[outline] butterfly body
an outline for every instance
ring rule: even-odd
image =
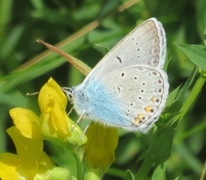
[[[109,126],[119,127],[131,131],[136,131],[147,132],[153,124],[157,121],[160,114],[164,107],[168,93],[169,86],[166,73],[162,69],[166,54],[166,40],[164,30],[162,26],[155,18],[151,18],[136,28],[121,41],[98,63],[81,84],[72,88],[72,91],[67,92],[67,95],[70,96],[76,111],[83,118],[93,120]]]

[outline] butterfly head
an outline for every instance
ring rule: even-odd
[[[62,87],[63,92],[65,93],[67,97],[69,102],[72,102],[73,100],[73,88],[67,87]]]

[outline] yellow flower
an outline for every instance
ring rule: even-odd
[[[43,150],[43,143],[42,139],[33,139],[27,138],[23,136],[22,135],[17,128],[13,126],[7,130],[8,133],[12,139],[15,145],[17,151],[17,155],[8,153],[1,154],[0,157],[0,178],[3,180],[13,180],[26,179],[30,180],[40,179],[38,180],[45,179],[50,179],[51,175],[47,174],[56,168],[50,159],[45,153]],[[68,170],[63,179],[67,179],[69,174]],[[65,172],[66,170],[62,168],[62,171]]]
[[[79,126],[69,118],[65,110],[67,103],[67,99],[65,95],[57,83],[51,78],[50,78],[48,82],[41,88],[38,99],[41,112],[40,118],[32,111],[28,109],[22,108],[15,108],[10,110],[10,114],[13,120],[15,125],[22,135],[28,138],[34,139],[43,138],[52,140],[63,141],[71,143],[77,145],[83,145],[86,141],[86,137]]]
[[[44,136],[49,137],[64,139],[66,139],[66,137],[71,136],[71,131],[67,128],[72,128],[70,127],[69,127],[68,118],[66,113],[65,110],[67,102],[67,98],[58,85],[51,77],[48,82],[41,88],[38,99],[39,104],[41,111],[41,116],[40,116],[42,128],[42,133],[43,131]]]
[[[86,142],[86,138],[80,127],[69,118],[65,110],[66,109],[67,101],[66,95],[63,92],[59,85],[51,78],[50,78],[46,84],[42,87],[40,91],[38,100],[41,111],[40,122],[41,120],[42,131],[43,135],[48,138],[56,138],[60,139],[64,141],[68,141],[74,144],[82,145]]]
[[[86,133],[88,140],[84,148],[84,158],[89,168],[96,169],[97,169],[102,172],[104,171],[114,162],[115,158],[115,150],[117,146],[118,142],[118,133],[116,128],[106,127],[104,127],[96,123],[94,123],[87,129]]]
[[[40,122],[38,116],[32,111],[28,109],[20,108],[14,108],[9,111],[10,115],[11,116],[16,127],[21,133],[24,136],[28,138],[35,139],[40,138],[42,137],[41,133]]]
[[[19,174],[17,169],[20,165],[20,162],[18,156],[10,153],[5,153],[1,155],[0,156],[0,178],[2,178],[2,180],[12,180],[10,179],[15,180],[20,179],[20,174]]]

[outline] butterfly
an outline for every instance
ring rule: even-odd
[[[168,94],[169,85],[167,75],[162,69],[166,58],[166,41],[165,32],[161,23],[156,18],[150,18],[135,28],[104,56],[102,60],[95,66],[82,83],[71,88],[62,88],[66,93],[68,100],[72,102],[75,110],[80,117],[84,119],[89,119],[107,126],[118,127],[128,131],[132,131],[147,132],[158,119],[165,105]]]

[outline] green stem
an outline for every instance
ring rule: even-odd
[[[83,180],[84,178],[84,165],[82,157],[83,157],[83,150],[80,146],[80,148],[76,148],[75,151],[74,155],[76,160],[77,166],[77,179],[79,180]]]
[[[180,108],[180,112],[179,116],[177,116],[176,120],[179,120],[183,118],[188,111],[191,106],[195,100],[197,96],[200,92],[206,80],[205,77],[204,77],[200,75],[194,86],[191,91],[188,97],[184,103],[181,109]]]
[[[148,157],[146,157],[138,172],[135,177],[135,179],[144,179],[148,173],[151,168],[152,164],[153,164],[150,158]]]

